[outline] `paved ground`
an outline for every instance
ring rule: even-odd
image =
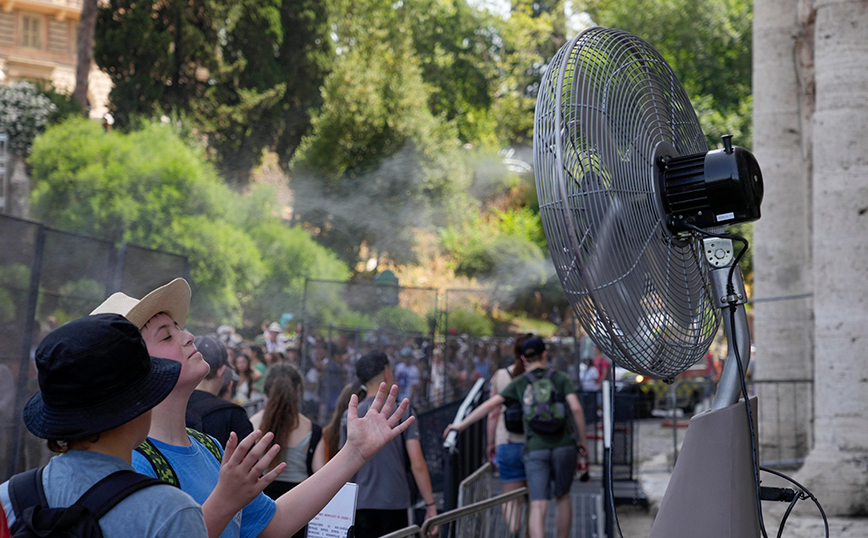
[[[669,481],[673,449],[673,435],[671,427],[661,427],[662,419],[645,419],[637,422],[638,452],[638,476],[649,502],[648,511],[638,507],[620,506],[618,510],[621,532],[625,538],[647,537]],[[822,538],[826,535],[823,522],[813,503],[809,500],[799,502],[787,521],[782,536],[786,538]],[[868,518],[854,518],[830,517],[829,523],[831,538],[868,538]],[[767,502],[762,506],[767,534],[771,537],[777,536],[778,527],[786,508],[784,504],[774,505]],[[763,474],[764,484],[775,485],[775,478]],[[679,444],[683,439],[686,428],[678,428],[677,436]]]

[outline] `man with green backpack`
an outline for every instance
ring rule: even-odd
[[[524,431],[526,438],[524,460],[530,498],[529,538],[543,538],[545,534],[545,517],[549,500],[554,498],[557,509],[556,525],[558,538],[568,538],[572,519],[572,509],[570,501],[570,490],[577,464],[578,455],[587,453],[584,414],[569,377],[564,373],[548,368],[546,344],[539,338],[530,338],[523,344],[523,354],[527,372],[514,378],[500,394],[492,396],[458,424],[449,425],[444,432],[444,437],[452,430],[461,431],[503,404],[522,403],[524,415]]]

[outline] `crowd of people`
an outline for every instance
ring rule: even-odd
[[[340,425],[338,446],[327,453],[320,427],[300,411],[304,380],[278,331],[267,331],[265,346],[246,346],[229,331],[195,337],[184,329],[191,293],[185,280],[177,279],[139,299],[116,292],[87,316],[63,325],[41,340],[34,355],[40,388],[25,406],[23,420],[30,433],[47,440],[49,449],[59,454],[43,467],[16,476],[0,486],[0,504],[9,529],[43,535],[59,521],[81,527],[98,525],[106,537],[130,533],[152,536],[287,536],[301,531],[346,482],[355,480],[362,487],[385,479],[378,474],[394,467],[395,454],[408,455],[412,476],[430,516],[437,512],[431,485],[408,400],[396,401],[398,391],[388,358],[381,352],[368,352],[354,361],[356,381],[350,382],[345,407],[330,406]],[[406,525],[411,498],[404,476],[406,495],[389,495],[389,506],[377,506],[382,495],[366,495],[356,519],[356,536],[379,536],[384,525]],[[263,393],[264,408],[249,418],[246,410],[233,401]],[[382,510],[405,512],[404,522]],[[385,464],[374,458],[378,454],[391,456]],[[90,511],[70,506],[78,500]],[[394,489],[397,482],[388,476],[385,480]]]
[[[226,324],[211,334],[195,336],[184,330],[191,290],[183,279],[176,279],[139,300],[116,292],[89,315],[51,331],[34,352],[40,387],[25,409],[24,423],[33,434],[49,441],[49,449],[59,453],[40,472],[49,506],[67,507],[92,487],[116,493],[104,478],[118,471],[134,471],[176,486],[170,496],[150,482],[135,486],[140,489],[98,521],[106,536],[119,535],[123,520],[140,524],[148,536],[169,536],[184,532],[194,536],[303,536],[304,526],[348,480],[360,485],[354,533],[360,538],[378,536],[410,525],[414,507],[423,507],[424,520],[437,514],[437,505],[413,413],[456,400],[479,378],[490,380],[491,398],[455,429],[489,415],[489,451],[507,491],[527,484],[531,491],[531,537],[537,538],[548,498],[557,500],[559,529],[570,520],[565,504],[577,457],[586,451],[583,414],[573,387],[583,387],[585,370],[574,368],[567,354],[556,352],[532,334],[510,339],[475,339],[453,334],[443,345],[423,336],[337,333],[333,339],[319,334],[289,333],[277,322],[263,322],[261,335],[248,341]],[[507,432],[501,412],[521,404],[536,376],[549,378],[573,419],[555,434],[533,432],[525,423]],[[46,524],[22,513],[14,498],[24,481],[16,477],[0,486],[0,500],[11,527]],[[77,415],[64,409],[75,399]],[[109,356],[130,359],[110,362]]]
[[[465,334],[448,334],[444,342],[433,342],[430,336],[382,333],[371,331],[321,331],[305,336],[303,325],[299,324],[288,332],[277,323],[267,321],[262,324],[263,332],[252,339],[241,338],[231,326],[221,325],[213,336],[227,346],[228,360],[238,377],[228,398],[254,412],[260,409],[266,399],[263,385],[268,371],[275,363],[289,363],[295,366],[303,377],[301,413],[320,423],[327,422],[333,414],[344,386],[355,379],[356,364],[361,356],[375,350],[384,352],[394,367],[395,382],[399,387],[399,400],[407,398],[415,411],[424,411],[461,398],[479,378],[487,380],[506,364],[511,364],[521,353],[515,349],[517,338],[471,337]],[[599,390],[601,381],[608,373],[610,363],[585,335],[580,341],[582,360],[576,361],[572,343],[558,347],[552,345],[552,366],[568,375],[575,386],[587,391]],[[592,373],[587,370],[588,363],[594,367]]]

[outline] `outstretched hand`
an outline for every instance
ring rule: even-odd
[[[280,451],[280,446],[276,443],[266,450],[273,437],[273,433],[269,432],[264,435],[257,429],[239,443],[236,434],[232,432],[226,446],[217,484],[209,499],[213,498],[224,508],[233,514],[251,502],[257,496],[286,468],[286,463],[281,463],[263,475],[271,462]]]
[[[372,458],[378,451],[408,428],[415,419],[412,415],[407,421],[400,421],[409,405],[409,400],[405,399],[396,407],[396,398],[398,387],[394,383],[386,397],[386,383],[381,383],[373,403],[363,418],[358,417],[358,398],[355,394],[351,397],[347,414],[347,440],[343,450],[347,449],[362,461],[358,463],[363,464]]]

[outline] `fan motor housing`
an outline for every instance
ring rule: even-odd
[[[727,226],[759,219],[763,190],[762,174],[756,159],[749,150],[731,145],[731,135],[724,135],[723,140],[724,148],[701,153],[673,157],[663,156],[658,159],[663,207],[667,215],[667,224],[671,232],[678,234],[689,230],[688,223],[700,228]]]

